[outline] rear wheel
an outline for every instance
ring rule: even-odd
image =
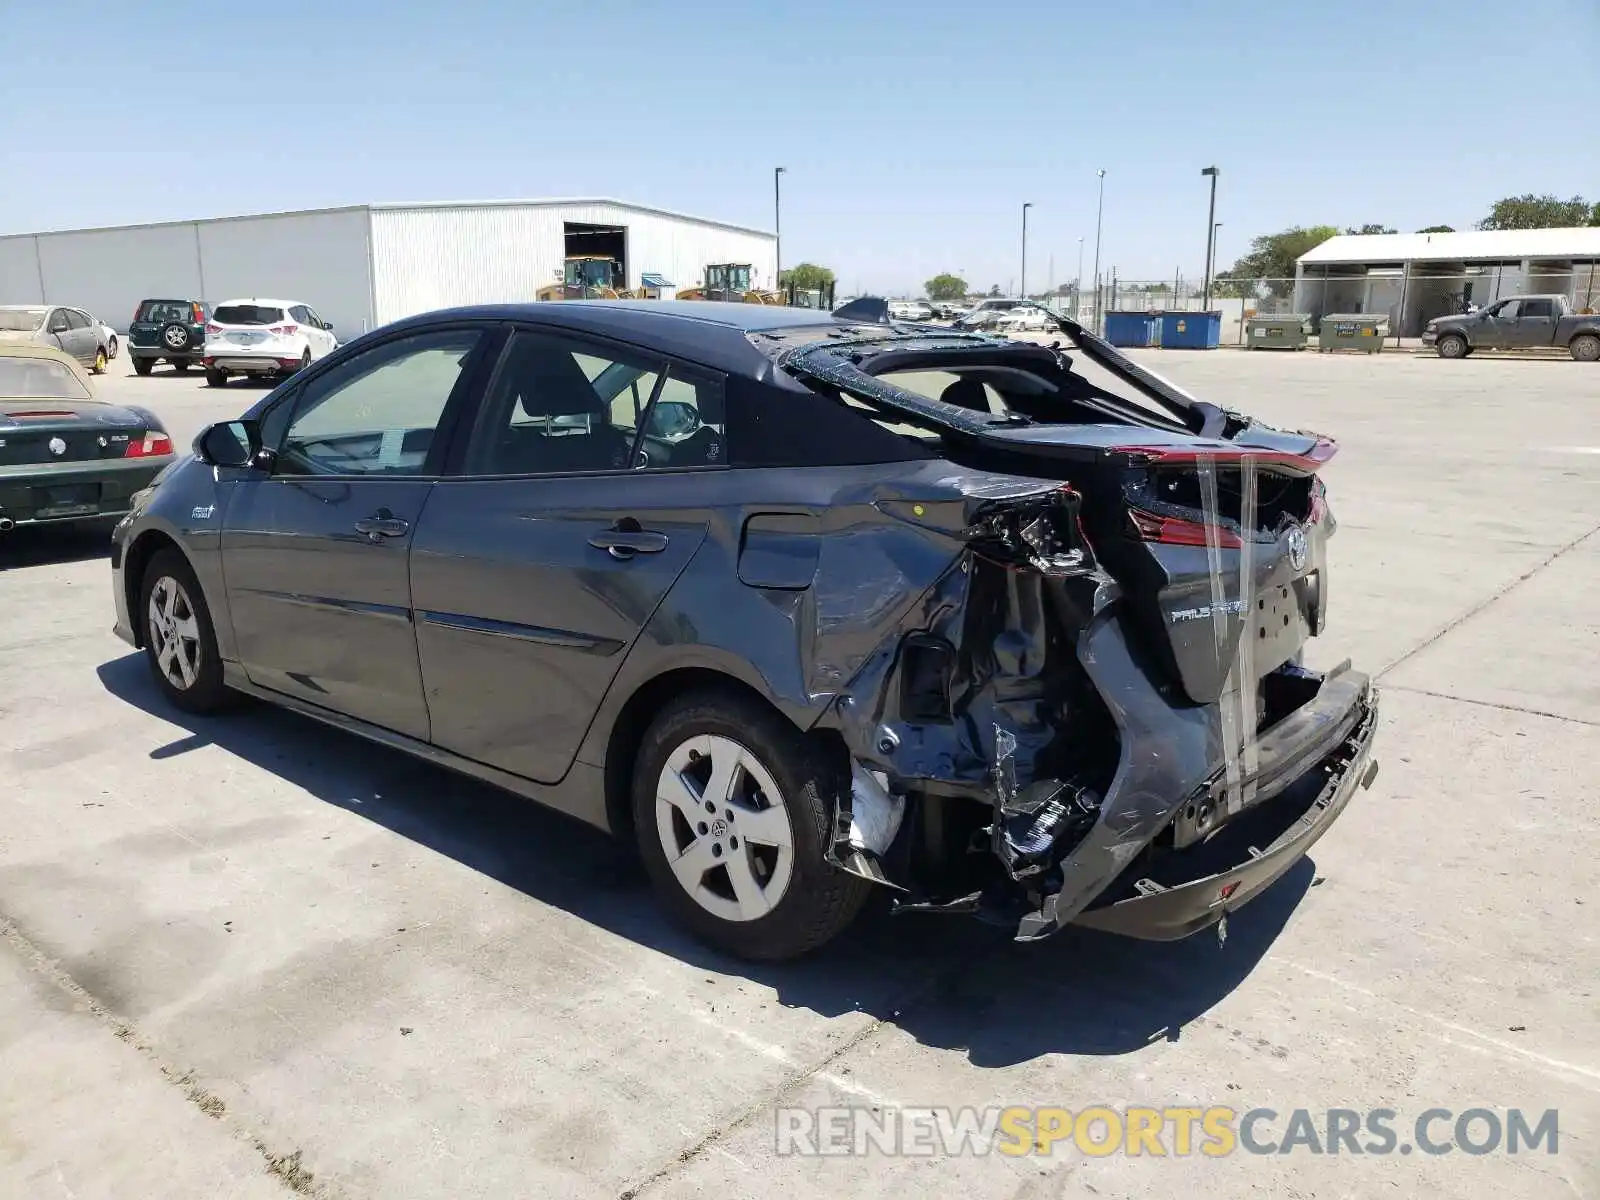
[[[232,695],[223,683],[222,666],[212,621],[199,584],[186,558],[171,546],[152,555],[141,579],[139,612],[144,623],[145,654],[159,689],[174,706],[195,714],[209,714],[224,708]]]
[[[133,358],[133,367],[136,374],[140,376],[149,376],[154,366],[154,360],[150,358],[140,357]]]
[[[1572,340],[1569,347],[1569,352],[1574,360],[1582,362],[1600,362],[1600,335],[1586,333],[1579,335]]]
[[[190,364],[188,358],[178,358],[170,360],[176,374],[187,374]]]
[[[108,362],[108,356],[104,347],[97,349],[91,370],[95,374],[105,374]]]
[[[832,827],[834,794],[848,783],[822,747],[761,703],[728,691],[706,691],[685,696],[662,711],[646,732],[636,760],[633,812],[640,849],[657,892],[669,912],[695,936],[717,948],[745,958],[775,961],[795,957],[818,947],[840,932],[857,914],[872,885],[827,864],[824,853]]]
[[[304,371],[312,364],[312,356],[309,347],[304,350],[300,360],[298,371]]]
[[[211,387],[226,387],[228,377],[225,371],[212,367],[206,367],[205,372],[205,383]]]
[[[1456,334],[1448,334],[1440,337],[1437,343],[1437,352],[1439,357],[1447,359],[1460,359],[1466,356],[1468,349],[1468,345],[1465,338]]]

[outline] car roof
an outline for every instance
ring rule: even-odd
[[[59,307],[56,305],[41,303],[35,303],[33,304],[18,304],[0,305],[0,311],[42,311],[52,307]]]
[[[308,303],[300,300],[280,299],[265,297],[240,297],[217,302],[213,307],[221,307],[231,305],[252,304],[260,306],[266,306],[287,307],[293,305],[303,305]]]
[[[822,327],[842,330],[853,327],[820,310],[733,302],[660,300],[570,300],[475,306],[441,310],[404,319],[385,329],[393,330],[463,319],[517,321],[615,339],[734,374],[763,379],[772,375],[772,357],[753,346],[749,335],[778,330]],[[882,326],[872,326],[873,332],[884,332]]]

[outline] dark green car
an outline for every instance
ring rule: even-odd
[[[128,349],[136,373],[141,376],[149,375],[157,361],[164,360],[170,363],[178,373],[186,372],[190,364],[199,362],[203,353],[209,307],[204,301],[176,299],[147,299],[140,302],[129,328]]]

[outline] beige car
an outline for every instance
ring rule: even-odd
[[[108,336],[108,330],[84,310],[60,305],[0,305],[0,342],[26,341],[65,352],[96,374],[104,373],[110,358],[114,356],[115,335]]]

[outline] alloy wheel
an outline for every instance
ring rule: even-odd
[[[200,629],[191,600],[183,586],[171,576],[162,576],[151,590],[147,618],[150,642],[154,651],[158,668],[173,687],[185,692],[194,685],[199,676],[201,665]]]
[[[794,872],[794,840],[788,812],[771,774],[749,750],[728,737],[702,733],[683,742],[670,755],[657,782],[655,811],[657,828],[666,861],[681,887],[704,910],[726,921],[747,922],[763,918],[779,904],[788,888]]]

